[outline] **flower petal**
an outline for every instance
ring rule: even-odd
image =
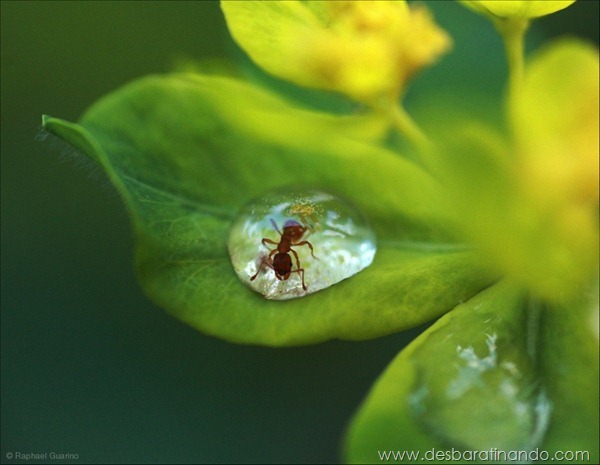
[[[518,18],[522,19],[539,17],[559,11],[573,4],[576,0],[566,0],[562,1],[554,0],[513,0],[509,1],[505,0],[462,0],[462,3],[474,10],[480,12],[503,18]]]

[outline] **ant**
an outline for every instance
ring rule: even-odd
[[[267,238],[262,239],[262,245],[272,244],[278,246],[270,251],[267,258],[262,257],[262,261],[256,273],[249,279],[252,281],[257,277],[264,265],[274,270],[276,278],[281,281],[289,278],[291,273],[297,273],[301,276],[303,291],[307,289],[304,280],[304,269],[300,267],[300,262],[297,252],[292,247],[297,246],[308,245],[311,251],[312,258],[315,258],[312,244],[305,240],[300,242],[305,232],[310,229],[293,220],[286,221],[283,226],[283,234],[279,229],[275,222],[271,217],[270,221],[274,228],[280,234],[280,239],[279,243]],[[292,271],[292,261],[289,252],[293,253],[296,260],[297,268]]]

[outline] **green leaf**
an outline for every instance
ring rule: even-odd
[[[236,342],[272,345],[288,345],[312,343],[334,338],[363,339],[391,333],[439,316],[487,285],[492,277],[478,269],[474,251],[451,244],[437,209],[437,185],[426,173],[400,156],[363,140],[364,133],[356,129],[361,119],[355,119],[352,131],[343,128],[349,117],[339,117],[297,109],[267,92],[229,78],[195,75],[175,75],[142,79],[102,99],[86,112],[78,126],[45,116],[44,127],[81,150],[100,163],[121,194],[132,217],[136,238],[136,269],[142,286],[150,298],[182,320],[202,331]],[[314,187],[345,197],[365,215],[376,231],[379,247],[373,265],[352,278],[311,296],[284,302],[269,301],[245,287],[235,275],[225,247],[230,223],[242,205],[269,190],[288,185]]]
[[[544,381],[553,405],[552,421],[543,448],[552,454],[557,451],[589,451],[589,458],[580,457],[579,462],[598,463],[600,458],[598,439],[599,435],[599,380],[598,295],[596,288],[592,294],[581,293],[577,300],[549,309],[545,312],[542,323],[541,347]]]
[[[354,419],[346,439],[346,452],[348,460],[353,463],[380,462],[379,452],[411,450],[420,452],[419,463],[427,451],[464,450],[488,451],[494,448],[501,450],[528,450],[539,446],[547,425],[551,407],[545,392],[536,381],[535,360],[537,342],[535,312],[526,311],[521,291],[511,284],[499,283],[484,291],[444,316],[397,356],[379,379]]]

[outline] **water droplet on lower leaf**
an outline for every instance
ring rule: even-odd
[[[275,191],[249,203],[240,211],[232,226],[228,242],[229,253],[235,272],[246,285],[270,299],[281,300],[301,297],[329,287],[361,271],[372,263],[376,250],[375,235],[360,213],[345,201],[333,195],[315,190],[284,189]],[[277,252],[277,244],[283,241],[285,246],[286,237],[291,239],[291,250],[286,253],[284,246],[282,252]],[[313,258],[309,244],[313,246],[314,254]],[[294,252],[298,255],[299,268]],[[291,267],[288,258],[278,253],[289,256]]]
[[[453,330],[438,333],[419,348],[412,364],[417,370],[417,380],[409,397],[409,405],[415,418],[419,424],[437,438],[448,444],[462,444],[465,449],[506,451],[515,450],[530,450],[540,445],[547,430],[551,411],[551,404],[543,388],[537,385],[528,360],[513,341],[500,343],[496,333],[484,334],[486,350],[476,349],[472,346],[457,345],[449,354],[439,350],[449,346],[458,333]],[[444,360],[443,366],[439,366],[440,359]],[[476,307],[469,309],[477,311]]]

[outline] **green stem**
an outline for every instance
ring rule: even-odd
[[[509,68],[509,91],[512,96],[519,91],[524,77],[524,54],[525,34],[529,25],[528,19],[518,19],[512,18],[510,19],[500,19],[496,21],[496,27],[503,39]]]
[[[400,104],[393,107],[390,112],[390,116],[395,128],[409,140],[413,145],[419,149],[426,149],[430,147],[431,143],[427,137],[421,129]]]

